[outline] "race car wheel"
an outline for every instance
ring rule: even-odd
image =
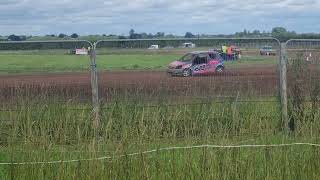
[[[184,69],[182,73],[183,78],[184,77],[188,77],[192,75],[190,74],[192,74],[190,69]]]
[[[224,71],[224,67],[223,66],[219,66],[216,68],[216,72],[219,73],[223,73]]]

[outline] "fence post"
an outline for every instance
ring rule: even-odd
[[[92,49],[90,53],[91,69],[91,80],[92,96],[93,114],[93,125],[96,132],[97,133],[99,132],[100,124],[100,105],[99,101],[98,82],[97,66],[96,61],[96,43],[94,43]]]
[[[280,62],[280,89],[281,103],[282,121],[282,126],[283,130],[287,131],[288,129],[288,108],[287,89],[287,56],[286,47],[286,43],[281,43]]]

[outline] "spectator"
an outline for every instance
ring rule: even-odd
[[[223,59],[226,60],[227,60],[227,51],[228,47],[224,45],[223,45],[221,49],[222,50],[222,54],[221,54]]]
[[[231,46],[229,47],[227,47],[227,54],[228,60],[234,60],[233,55],[233,51]]]

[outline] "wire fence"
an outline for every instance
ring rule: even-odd
[[[152,39],[134,40],[103,40],[93,44],[87,41],[62,41],[0,42],[0,56],[8,60],[3,69],[0,68],[0,73],[13,74],[22,74],[18,76],[0,76],[0,90],[3,100],[25,97],[57,97],[63,100],[91,100],[91,90],[90,75],[86,72],[90,71],[90,64],[86,56],[74,56],[78,53],[88,54],[94,48],[97,54],[98,82],[99,102],[108,103],[120,97],[125,101],[135,98],[149,102],[160,97],[181,101],[181,99],[194,99],[194,97],[237,97],[244,98],[253,96],[257,98],[275,97],[278,93],[278,84],[277,69],[280,44],[278,40],[273,38],[239,38],[207,38],[201,39],[192,38],[188,39],[166,39],[156,40]],[[166,72],[171,64],[190,52],[203,56],[205,52],[213,52],[217,54],[207,54],[207,57],[196,57],[188,63],[193,66],[188,68],[195,77],[189,78],[172,77]],[[223,73],[215,73],[217,66],[209,63],[218,63],[219,60],[223,61]]]
[[[280,45],[276,39],[269,38],[253,39],[226,39],[222,38],[214,39],[196,39],[168,40],[116,40],[98,41],[96,44],[97,60],[98,64],[103,63],[113,56],[116,56],[119,63],[125,62],[130,58],[130,63],[119,72],[114,72],[107,74],[101,74],[99,77],[101,82],[109,81],[111,83],[100,83],[100,92],[102,101],[108,102],[113,98],[109,96],[118,96],[123,98],[137,96],[141,99],[149,99],[162,96],[173,99],[179,97],[185,99],[189,99],[197,96],[208,97],[240,96],[242,98],[254,96],[258,98],[263,97],[274,97],[277,93],[278,85],[276,75]],[[215,55],[206,52],[218,52],[218,56],[223,60],[224,64],[222,73],[216,73],[212,77],[217,67],[209,63],[216,63],[210,60],[219,59],[218,57],[210,58]],[[196,77],[190,78],[180,78],[185,70],[190,71],[188,75],[193,75]],[[164,62],[167,72],[159,71],[164,65],[160,62]],[[262,50],[268,50],[274,54],[269,54]],[[124,69],[135,69],[135,71],[127,71]],[[181,60],[190,57],[194,59]],[[119,70],[119,64],[118,67],[114,66],[114,68]],[[182,65],[187,67],[180,68]]]
[[[67,101],[72,98],[85,99],[81,97],[91,96],[91,92],[86,89],[90,89],[90,73],[78,73],[81,72],[86,72],[90,71],[88,57],[83,55],[88,54],[88,50],[93,48],[92,42],[80,40],[70,40],[68,41],[32,41],[10,42],[0,42],[0,56],[1,60],[0,75],[0,98],[2,102],[10,103],[11,102],[19,102],[19,99],[25,98],[34,99],[41,97],[60,97],[60,100]]]
[[[230,151],[244,149],[246,153],[252,150],[260,152],[272,148],[278,153],[295,155],[292,150],[311,152],[312,156],[306,156],[304,163],[315,156],[320,145],[315,138],[319,137],[320,95],[320,40],[291,40],[284,44],[273,38],[239,39],[202,39],[192,38],[190,39],[136,40],[110,40],[93,43],[86,41],[68,41],[0,42],[0,145],[5,154],[4,159],[0,161],[0,167],[7,169],[13,174],[21,168],[29,172],[32,167],[71,164],[79,165],[83,162],[117,162],[121,158],[158,157],[167,152],[177,152],[182,154],[186,152],[194,152],[210,150]],[[312,142],[293,142],[290,136],[281,137],[284,127],[289,127],[294,135],[295,141],[306,139]],[[222,139],[236,144],[222,145],[210,143],[216,142],[222,143]],[[270,137],[279,140],[280,144],[269,144]],[[171,142],[188,143],[180,146]],[[295,161],[305,157],[289,158]],[[254,141],[241,141],[247,137]],[[288,112],[281,111],[284,107],[288,107]],[[134,147],[129,151],[123,151],[128,147]],[[206,141],[215,137],[216,141]]]
[[[159,107],[157,103],[163,101],[169,106],[208,104],[213,103],[222,103],[231,99],[240,103],[277,103],[279,98],[281,78],[279,75],[280,43],[277,39],[271,38],[238,39],[234,38],[207,38],[201,39],[191,38],[189,39],[179,39],[105,40],[94,43],[86,41],[44,41],[0,42],[0,55],[2,64],[0,70],[0,99],[4,106],[11,103],[19,102],[23,99],[46,101],[52,99],[56,102],[76,102],[87,103],[91,101],[92,94],[96,92],[98,107],[103,108],[109,104],[119,101],[137,104],[148,107]],[[311,107],[315,111],[319,106],[320,95],[319,74],[320,40],[311,40],[297,39],[286,42],[287,59],[288,73],[286,71],[288,82],[289,117]],[[93,84],[92,76],[88,72],[98,68],[98,74],[97,85]],[[97,64],[91,64],[88,57],[94,52],[96,56],[90,56],[90,60],[95,59]],[[16,111],[13,109],[5,108],[0,111]],[[72,108],[76,111],[86,109],[80,108]],[[94,85],[97,91],[92,91]]]
[[[288,68],[287,76],[288,82],[287,88],[288,98],[289,115],[293,118],[290,120],[292,124],[296,124],[305,116],[313,116],[320,106],[319,102],[320,98],[320,54],[320,40],[298,39],[295,39],[287,41],[286,46],[288,56],[288,60],[287,64]]]

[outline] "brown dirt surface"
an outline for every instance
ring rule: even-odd
[[[102,99],[111,99],[115,97],[128,97],[137,96],[146,98],[150,98],[162,96],[167,97],[171,96],[194,97],[202,97],[241,96],[273,96],[277,93],[278,81],[276,71],[276,66],[268,65],[270,66],[261,66],[241,68],[227,69],[225,73],[219,75],[190,77],[186,78],[182,77],[171,77],[164,71],[118,71],[100,72],[98,77],[99,81],[99,93]],[[31,97],[39,95],[46,96],[54,96],[72,99],[85,99],[90,100],[91,93],[90,80],[90,73],[64,73],[62,74],[45,74],[23,75],[12,75],[0,76],[0,98],[10,99],[18,96],[26,96]]]

